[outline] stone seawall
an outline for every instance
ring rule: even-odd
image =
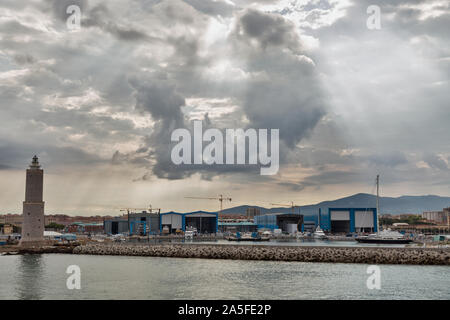
[[[73,253],[73,251],[76,246],[74,245],[47,246],[5,246],[4,248],[0,248],[0,255],[9,255],[36,254],[59,253]]]
[[[103,255],[138,256],[193,258],[220,259],[249,260],[263,260],[286,261],[342,263],[388,264],[431,265],[450,265],[450,249],[400,248],[349,247],[301,247],[246,245],[190,245],[186,244],[144,245],[89,244],[76,247],[73,251],[74,254]]]

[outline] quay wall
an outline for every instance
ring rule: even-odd
[[[220,259],[247,260],[299,261],[306,262],[351,263],[376,264],[398,264],[421,265],[450,265],[450,250],[435,248],[391,248],[369,247],[298,247],[251,245],[228,245],[174,244],[152,245],[106,244],[87,244],[73,248],[73,254],[102,255],[137,256],[191,258]]]

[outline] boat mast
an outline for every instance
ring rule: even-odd
[[[319,208],[318,221],[318,225],[319,229],[321,229],[320,225],[322,224],[320,222],[321,218],[321,208]]]
[[[377,191],[376,202],[376,208],[377,214],[376,212],[377,224],[377,235],[379,232],[379,175],[377,175],[376,180]]]

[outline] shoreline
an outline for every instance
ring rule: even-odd
[[[69,254],[92,255],[133,256],[190,258],[213,259],[246,260],[273,261],[320,262],[329,263],[391,264],[414,265],[450,265],[450,248],[401,248],[367,247],[309,246],[293,247],[265,245],[257,245],[193,244],[100,244],[90,243],[81,245],[62,246],[16,247],[4,248],[2,255],[43,254],[54,253]]]

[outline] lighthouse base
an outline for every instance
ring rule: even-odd
[[[26,248],[35,247],[50,246],[54,244],[54,241],[48,240],[36,240],[32,241],[24,240],[20,240],[19,244],[17,244],[21,247],[28,247]]]

